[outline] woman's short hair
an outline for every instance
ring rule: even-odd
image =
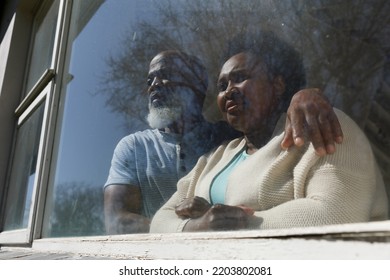
[[[250,33],[243,33],[236,35],[233,39],[229,41],[224,56],[224,61],[236,54],[243,52],[249,52],[260,60],[266,66],[268,77],[272,79],[278,76],[282,77],[285,83],[286,89],[283,95],[283,110],[287,110],[288,107],[294,94],[305,86],[306,82],[305,71],[301,55],[290,45],[276,36],[275,34],[269,31],[257,31]]]

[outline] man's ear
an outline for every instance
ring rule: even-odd
[[[276,96],[281,99],[283,94],[284,94],[286,88],[285,85],[284,79],[280,75],[276,77],[275,77],[273,81],[273,85],[275,92]]]

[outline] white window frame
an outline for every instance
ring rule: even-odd
[[[31,243],[31,237],[35,212],[37,201],[38,188],[40,179],[39,175],[42,167],[42,153],[44,146],[46,130],[44,124],[46,123],[48,112],[49,95],[51,87],[51,83],[46,86],[46,87],[31,103],[26,110],[22,112],[18,120],[18,126],[22,125],[39,106],[43,103],[44,109],[44,113],[42,123],[42,129],[39,138],[40,138],[39,143],[37,164],[36,169],[36,174],[39,176],[35,176],[34,181],[32,193],[32,200],[30,208],[27,228],[14,230],[6,231],[0,233],[0,243],[16,244],[21,243]]]
[[[14,113],[18,118],[18,127],[22,124],[40,104],[45,103],[44,108],[44,114],[43,118],[39,144],[38,155],[36,170],[37,175],[34,179],[34,183],[32,195],[32,201],[30,209],[28,225],[27,228],[15,230],[4,231],[0,232],[0,244],[31,244],[32,240],[36,236],[34,228],[36,228],[36,222],[39,221],[37,213],[39,195],[43,200],[44,195],[39,194],[45,191],[42,181],[44,181],[43,172],[47,163],[45,152],[48,148],[46,144],[49,143],[48,138],[49,133],[48,128],[50,123],[55,85],[53,82],[56,72],[57,63],[59,55],[59,48],[63,24],[65,0],[60,0],[57,22],[54,41],[51,61],[49,66],[20,103]],[[30,53],[33,40],[30,40]],[[35,30],[31,30],[33,35]],[[39,3],[43,4],[44,2]]]

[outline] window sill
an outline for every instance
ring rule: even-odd
[[[315,227],[276,230],[192,233],[122,235],[90,237],[55,238],[36,240],[33,244],[33,249],[39,251],[80,254],[98,257],[103,257],[121,259],[336,259],[390,259],[390,221],[355,224],[349,224]]]

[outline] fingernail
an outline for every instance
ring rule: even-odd
[[[295,141],[295,145],[300,146],[302,146],[304,144],[304,140],[300,137],[296,137],[294,143]]]
[[[343,140],[343,137],[341,136],[337,137],[336,137],[335,141],[337,142],[335,143],[341,144]]]
[[[322,148],[317,148],[316,150],[316,154],[320,156],[322,156],[326,154],[326,150],[325,149],[321,147]]]
[[[328,154],[333,154],[335,151],[335,146],[333,145],[327,145],[326,150]]]

